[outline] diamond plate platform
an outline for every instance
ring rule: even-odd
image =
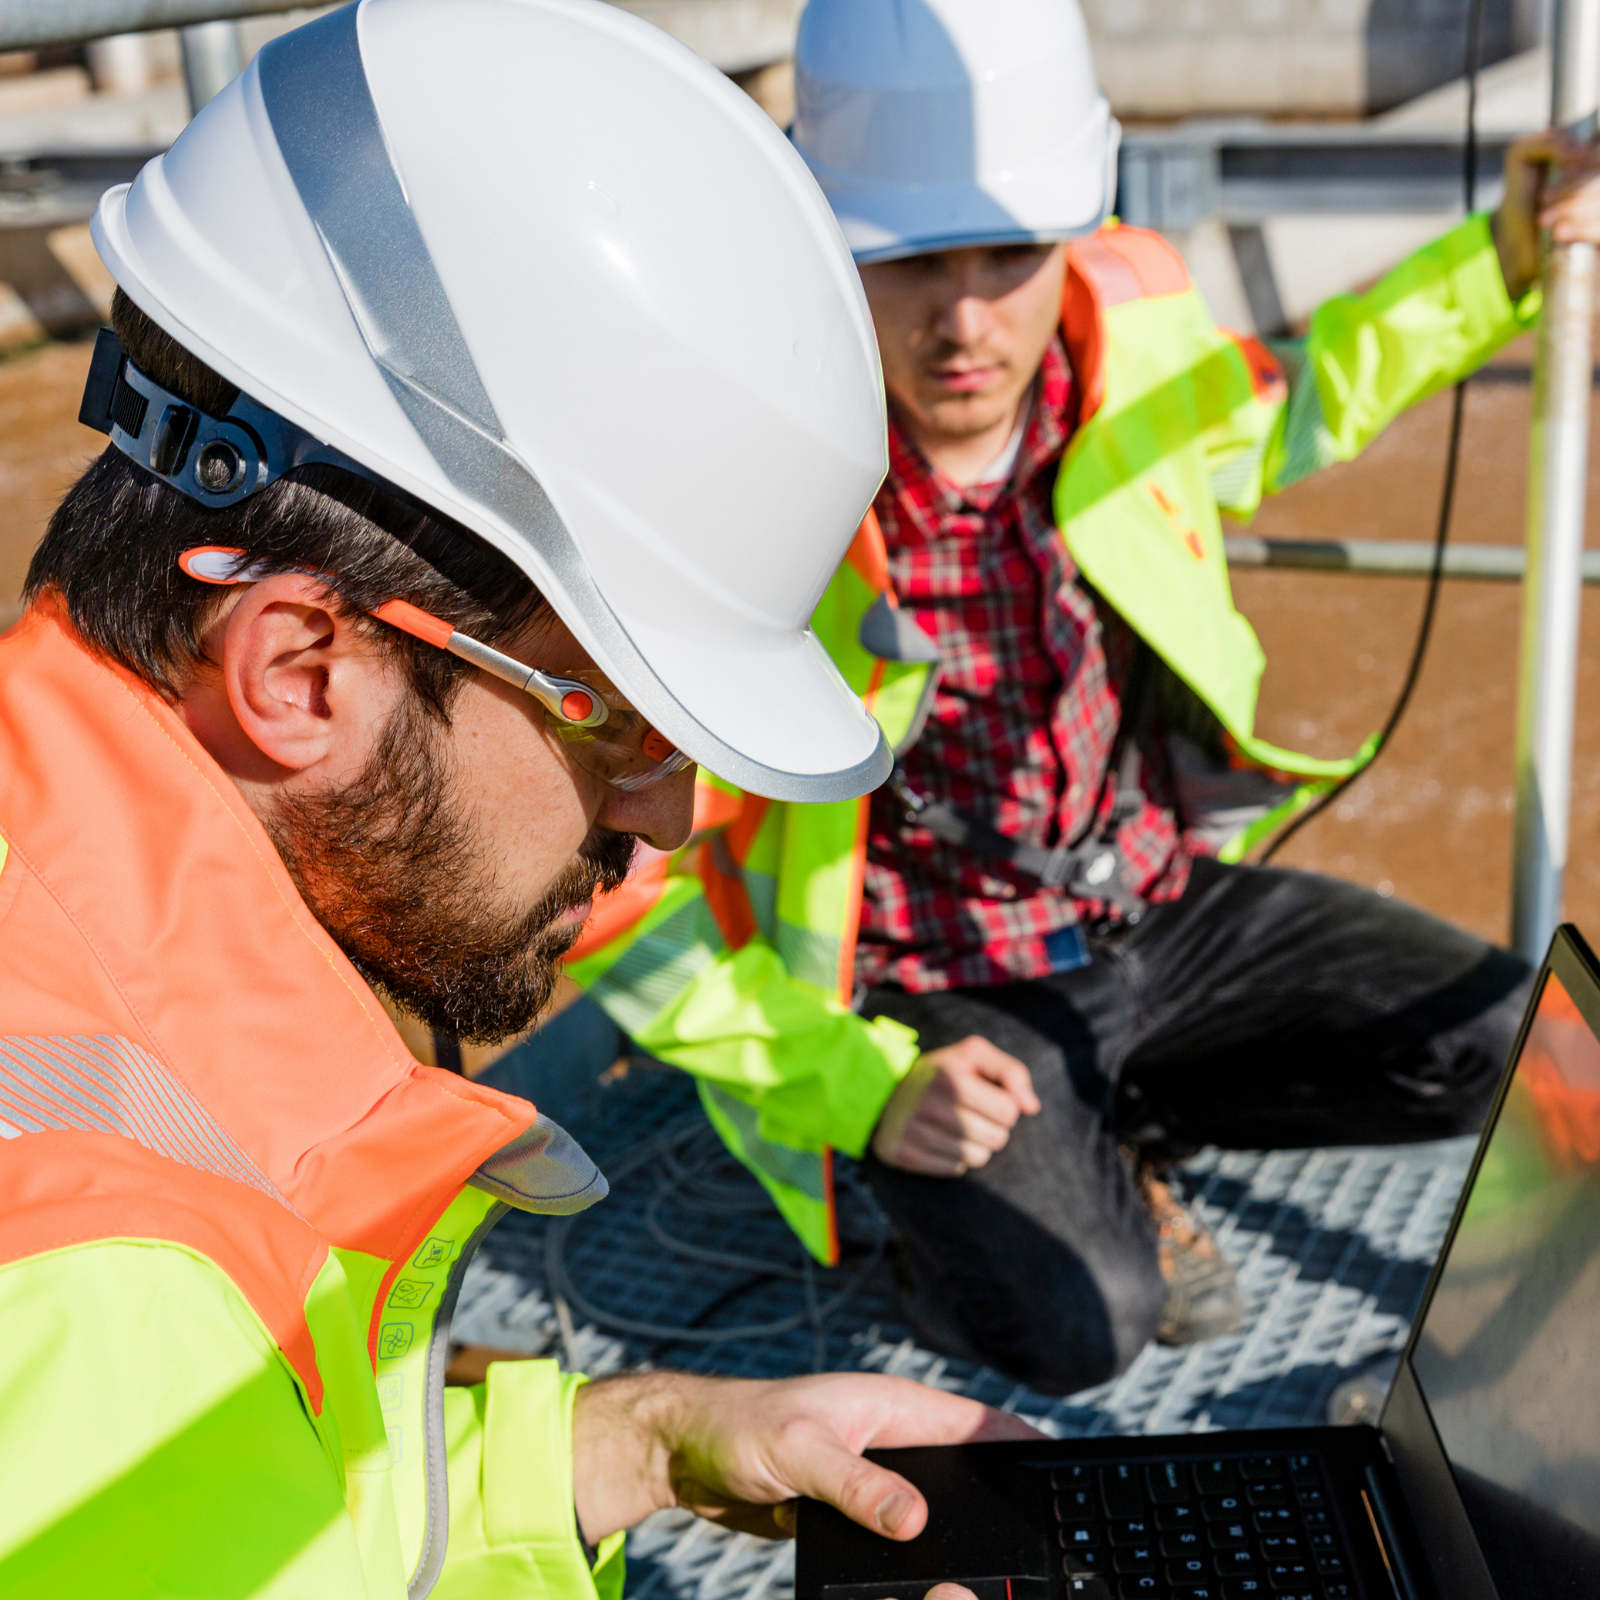
[[[659,1066],[635,1063],[625,1078],[597,1088],[568,1112],[569,1125],[613,1181],[608,1201],[575,1219],[506,1218],[468,1274],[454,1325],[457,1340],[529,1355],[551,1354],[594,1375],[644,1364],[758,1377],[845,1367],[896,1373],[1001,1405],[1057,1436],[1264,1427],[1325,1420],[1329,1398],[1340,1382],[1401,1346],[1470,1161],[1474,1141],[1285,1152],[1206,1152],[1183,1169],[1182,1181],[1239,1273],[1251,1312],[1239,1333],[1179,1351],[1148,1346],[1119,1379],[1062,1400],[1040,1395],[983,1369],[920,1349],[902,1324],[882,1257],[883,1223],[846,1162],[838,1163],[843,1262],[837,1270],[813,1269],[754,1181],[727,1157],[703,1120],[689,1079]],[[792,1547],[732,1535],[676,1511],[652,1518],[630,1536],[628,1593],[632,1600],[786,1600],[792,1589]]]

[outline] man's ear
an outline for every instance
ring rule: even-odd
[[[281,776],[304,775],[336,782],[352,777],[364,767],[377,731],[386,725],[403,686],[375,642],[355,618],[341,611],[314,578],[303,574],[282,574],[256,582],[246,589],[219,628],[212,654],[221,664],[222,686],[239,733]]]

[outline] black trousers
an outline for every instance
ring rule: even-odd
[[[1525,962],[1423,912],[1347,883],[1303,872],[1200,863],[1181,901],[1151,909],[1137,926],[1091,940],[1090,967],[1015,984],[914,995],[892,985],[869,990],[862,1013],[890,1016],[916,1029],[925,1050],[977,1033],[1028,1064],[1043,1110],[1020,1121],[1007,1146],[984,1167],[957,1179],[918,1177],[866,1157],[863,1172],[895,1225],[919,1320],[947,1345],[1048,1393],[1070,1393],[1120,1372],[1154,1333],[1165,1296],[1152,1229],[1117,1145],[1178,1157],[1206,1144],[1244,1149],[1417,1141],[1477,1131],[1508,1055],[1532,981]]]

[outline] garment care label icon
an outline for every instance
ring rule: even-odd
[[[379,1360],[393,1360],[405,1354],[413,1343],[414,1329],[409,1323],[386,1323],[381,1326],[377,1346]]]
[[[430,1295],[433,1285],[415,1280],[401,1279],[396,1282],[386,1303],[390,1309],[415,1309],[423,1306]]]
[[[453,1246],[453,1240],[430,1237],[421,1247],[412,1260],[413,1268],[424,1270],[438,1266],[447,1260]]]

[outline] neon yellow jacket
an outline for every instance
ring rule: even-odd
[[[449,1312],[471,1250],[504,1209],[577,1210],[605,1192],[593,1165],[527,1103],[417,1064],[356,973],[305,908],[262,828],[177,715],[133,676],[93,659],[46,600],[0,641],[0,1509],[0,1594],[11,1600],[135,1600],[135,1596],[333,1600],[520,1595],[583,1600],[620,1593],[620,1536],[592,1574],[574,1527],[570,1414],[580,1380],[543,1361],[497,1365],[479,1388],[442,1390]]]
[[[1183,697],[1191,760],[1176,761],[1185,824],[1210,832],[1231,860],[1286,812],[1370,756],[1372,744],[1346,761],[1313,761],[1255,738],[1254,709],[1264,658],[1251,627],[1232,605],[1218,512],[1248,518],[1262,499],[1329,463],[1351,459],[1401,411],[1471,371],[1535,317],[1538,297],[1509,301],[1486,218],[1476,215],[1402,264],[1367,295],[1338,297],[1318,310],[1306,340],[1267,347],[1217,328],[1176,253],[1155,234],[1112,225],[1071,248],[1062,328],[1083,400],[1081,424],[1064,454],[1054,495],[1058,520],[1077,568],[1157,653]],[[822,805],[772,804],[703,778],[697,837],[675,859],[655,858],[596,912],[568,970],[641,1046],[696,1076],[706,1112],[819,1260],[835,1259],[830,1152],[862,1153],[888,1097],[918,1054],[913,1034],[885,1018],[867,1023],[850,1013],[867,801]],[[898,749],[914,741],[932,684],[926,640],[895,609],[876,520],[870,516],[812,620],[816,632]]]

